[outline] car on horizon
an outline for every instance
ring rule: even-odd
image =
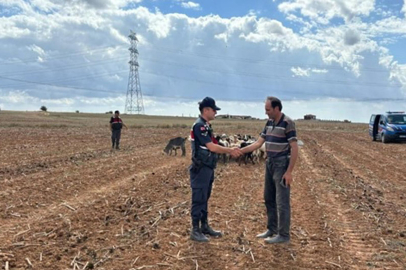
[[[390,111],[383,114],[373,114],[370,119],[369,126],[369,134],[373,141],[380,140],[384,143],[395,141],[406,141],[406,116],[405,112],[401,111],[395,112],[390,112]]]

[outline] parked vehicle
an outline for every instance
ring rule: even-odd
[[[381,140],[384,144],[393,141],[406,141],[406,116],[405,112],[387,112],[383,114],[373,114],[370,119],[369,126],[369,134],[373,141],[377,140]]]

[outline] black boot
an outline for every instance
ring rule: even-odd
[[[193,222],[193,227],[191,232],[190,239],[199,242],[208,242],[209,240],[201,231],[199,227],[199,222]]]
[[[215,237],[221,237],[222,235],[223,234],[219,231],[214,230],[209,226],[208,221],[207,219],[203,220],[202,219],[202,223],[201,230],[204,235],[205,234]]]

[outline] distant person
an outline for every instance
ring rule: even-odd
[[[129,128],[125,125],[120,117],[120,114],[118,110],[116,110],[114,114],[115,115],[111,117],[110,122],[110,129],[112,132],[112,137],[111,135],[112,141],[112,149],[114,149],[114,148],[118,150],[120,149],[119,147],[121,135],[121,130],[123,126],[127,129]]]
[[[260,148],[264,142],[266,145],[267,159],[266,164],[264,194],[264,198],[267,211],[267,231],[258,235],[257,238],[265,238],[265,242],[270,244],[285,243],[290,242],[290,219],[291,215],[290,206],[290,188],[293,182],[292,174],[298,155],[298,148],[295,125],[294,121],[282,112],[282,103],[277,97],[268,97],[265,103],[265,111],[269,118],[263,130],[259,139],[254,143],[240,150],[244,153],[248,153]]]
[[[227,153],[235,157],[241,156],[241,152],[238,147],[233,149],[220,146],[213,136],[213,132],[210,121],[215,119],[215,115],[220,108],[216,106],[214,98],[206,97],[199,104],[200,115],[193,125],[191,132],[192,158],[192,164],[190,167],[190,178],[192,193],[192,204],[191,208],[192,228],[190,239],[199,242],[207,242],[210,240],[205,236],[221,237],[222,233],[211,228],[208,223],[208,201],[211,195],[212,187],[214,179],[214,171],[217,161],[217,154],[223,154]]]

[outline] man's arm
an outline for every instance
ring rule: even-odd
[[[112,128],[112,123],[110,123],[110,129],[112,132],[113,126]]]
[[[212,152],[219,154],[229,154],[235,157],[237,157],[241,155],[242,154],[240,149],[238,148],[229,148],[221,146],[212,142],[210,142],[206,144],[206,147]]]
[[[289,164],[288,168],[283,177],[285,179],[287,187],[288,186],[290,186],[293,181],[292,173],[296,162],[298,157],[298,145],[296,140],[295,140],[291,142],[290,143],[291,151],[291,155]]]
[[[261,137],[259,137],[257,141],[254,143],[241,149],[242,153],[249,153],[255,151],[255,150],[260,148],[263,144],[265,141],[265,139]]]
[[[234,157],[238,157],[242,154],[239,148],[229,148],[221,146],[217,144],[213,143],[211,136],[205,126],[201,124],[195,124],[193,127],[193,133],[195,137],[195,141],[197,139],[200,143],[205,145],[210,151],[219,154],[227,154],[227,153]]]
[[[127,125],[124,124],[124,122],[121,124],[127,129],[128,129]]]

